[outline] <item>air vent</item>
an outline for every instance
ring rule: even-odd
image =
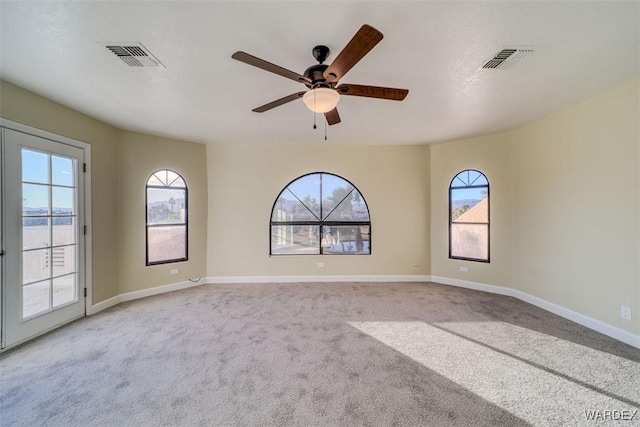
[[[535,51],[529,47],[527,48],[507,48],[500,51],[490,59],[485,62],[481,69],[503,69],[510,68],[518,64],[531,55]]]
[[[126,64],[130,67],[164,67],[162,63],[156,58],[143,46],[139,43],[136,42],[132,43],[105,43],[104,46]]]

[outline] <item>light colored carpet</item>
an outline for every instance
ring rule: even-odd
[[[263,284],[207,285],[126,303],[78,321],[0,356],[0,425],[7,426],[211,426],[216,425],[313,426],[432,426],[594,425],[611,423],[603,417],[630,417],[640,406],[640,351],[513,298],[429,283],[317,283],[313,284]],[[617,425],[640,424],[640,413],[630,421],[617,421]],[[588,414],[600,419],[587,421]]]

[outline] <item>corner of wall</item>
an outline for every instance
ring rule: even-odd
[[[0,115],[6,119],[58,135],[85,142],[91,145],[92,161],[90,170],[92,181],[92,213],[94,222],[92,226],[93,274],[93,282],[92,296],[96,303],[118,295],[119,289],[118,279],[119,275],[119,200],[116,193],[119,188],[118,164],[120,133],[118,129],[98,120],[8,82],[0,79]]]

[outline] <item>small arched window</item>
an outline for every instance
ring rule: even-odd
[[[270,224],[270,255],[288,255],[311,254],[321,255],[336,254],[371,254],[371,228],[369,212],[365,199],[357,188],[346,179],[330,173],[317,172],[301,176],[287,185],[276,198],[272,210]]]
[[[485,175],[479,171],[470,169],[458,173],[450,183],[449,192],[449,258],[485,262],[489,262],[489,182]]]
[[[158,170],[151,175],[146,184],[146,266],[152,265],[183,261],[188,260],[188,223],[187,208],[188,202],[186,181],[178,174],[170,170]]]

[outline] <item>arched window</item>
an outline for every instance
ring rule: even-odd
[[[183,261],[188,259],[187,187],[184,179],[174,171],[168,170],[160,170],[153,173],[148,180],[146,186],[146,265],[151,265]]]
[[[456,175],[450,183],[449,192],[449,258],[485,262],[489,262],[489,182],[484,174],[476,170],[464,170]]]
[[[290,183],[280,192],[273,205],[270,224],[270,255],[323,254],[371,254],[371,226],[368,208],[363,196],[354,185],[345,179],[333,174],[322,172],[317,172],[301,176]]]

